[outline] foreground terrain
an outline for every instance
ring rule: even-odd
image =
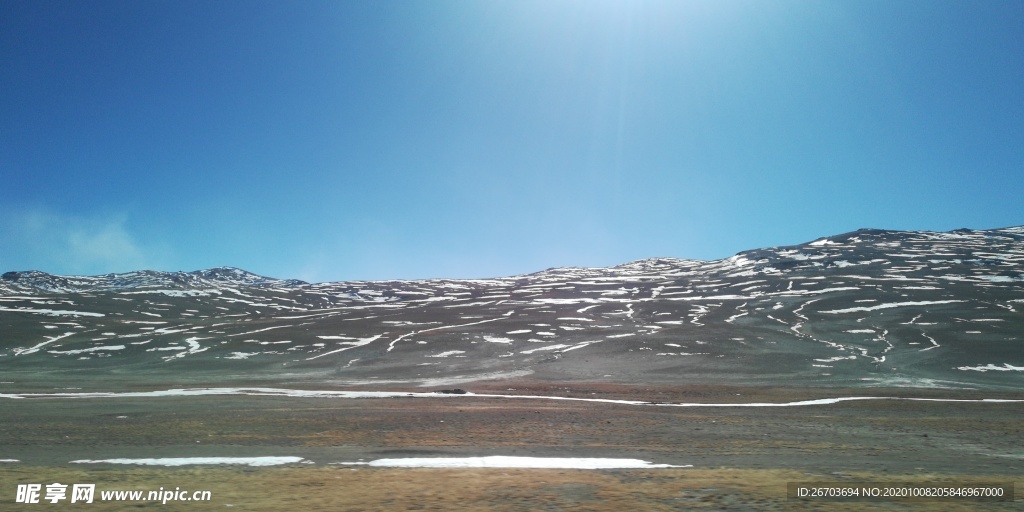
[[[904,390],[874,390],[880,399],[831,402],[822,397],[850,395],[852,390],[806,390],[705,386],[690,388],[635,388],[609,385],[571,386],[519,381],[512,390],[482,383],[474,393],[365,398],[311,397],[234,394],[10,399],[5,402],[0,451],[19,462],[0,465],[0,488],[9,503],[18,483],[96,483],[99,490],[154,490],[163,487],[210,491],[213,498],[199,509],[277,510],[293,506],[314,510],[616,510],[628,505],[648,510],[713,509],[904,509],[973,510],[978,501],[900,501],[837,502],[787,499],[787,482],[917,482],[935,484],[1013,484],[1022,489],[1022,417],[1024,393],[998,393],[1000,401],[976,402],[992,393],[927,391],[912,393],[923,400],[885,399],[906,394]],[[457,469],[369,467],[366,462],[383,459],[496,456],[636,459],[680,467],[649,469]],[[203,464],[168,467],[82,461],[161,458],[166,465],[181,457],[291,458],[290,463],[269,467]],[[102,502],[103,510],[134,510],[139,506],[195,511],[197,503],[141,501]],[[821,403],[775,407],[741,405],[817,400]],[[987,508],[1013,510],[1020,502],[985,502]],[[540,396],[610,401],[557,400]],[[698,402],[717,406],[678,406]]]

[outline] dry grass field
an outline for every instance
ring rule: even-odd
[[[834,501],[787,499],[787,482],[1013,483],[1023,490],[1024,405],[1001,403],[877,400],[794,407],[677,407],[527,398],[497,398],[457,395],[440,398],[389,398],[355,399],[237,396],[5,400],[0,432],[0,457],[22,461],[0,464],[0,510],[29,506],[13,503],[18,483],[96,483],[97,501],[89,510],[454,510],[866,510],[1019,510],[1021,502],[936,501]],[[644,397],[663,403],[785,402],[830,396],[865,396],[864,390],[821,390],[714,386],[642,388],[601,384],[556,385],[538,382],[480,384],[473,392],[634,400]],[[384,458],[488,456],[629,458],[689,467],[657,469],[462,469],[388,468],[343,464]],[[237,457],[300,456],[302,463],[265,467],[203,465],[162,467],[70,463],[85,458]],[[210,502],[99,501],[100,491],[157,489],[210,490]],[[916,391],[918,397],[977,398],[971,391]],[[872,396],[905,395],[906,391],[873,390]],[[999,398],[1022,398],[1004,392]]]

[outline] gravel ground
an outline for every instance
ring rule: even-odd
[[[167,510],[205,509],[274,510],[295,505],[310,510],[619,510],[629,505],[643,510],[712,509],[885,509],[957,509],[957,502],[834,502],[786,500],[786,482],[857,481],[888,482],[1014,482],[1024,490],[1024,404],[878,400],[795,407],[674,407],[528,398],[496,398],[463,395],[440,398],[343,399],[234,396],[78,399],[4,399],[0,428],[0,459],[18,459],[0,464],[0,501],[12,503],[18,483],[101,483],[108,489],[155,489],[161,486],[213,490],[213,501],[204,504],[102,503],[93,510],[116,510],[152,506]],[[775,403],[843,396],[910,396],[928,398],[1024,398],[1020,395],[944,390],[753,388],[731,386],[635,387],[597,383],[573,384],[519,381],[465,386],[471,392],[684,403]],[[392,469],[336,464],[382,458],[481,456],[485,455],[630,458],[693,468],[645,470]],[[133,466],[68,464],[75,459],[198,457],[298,456],[306,462],[285,467],[188,466],[183,468],[138,468]],[[1017,503],[988,503],[984,506],[1013,510]],[[961,505],[965,511],[980,504],[973,502]]]

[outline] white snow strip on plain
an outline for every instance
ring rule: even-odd
[[[833,276],[836,278],[843,278],[864,280],[873,281],[883,281],[926,282],[929,280],[925,278],[912,278],[901,275],[887,275],[884,277],[875,277],[863,275],[857,275],[845,275]],[[940,277],[942,276],[925,276],[928,278],[933,278]]]
[[[556,469],[631,469],[676,468],[692,467],[692,465],[684,465],[654,464],[650,462],[636,459],[594,458],[556,458],[509,456],[489,456],[485,457],[455,457],[378,459],[368,462],[342,462],[343,465],[365,465],[373,467],[439,468],[533,468]]]
[[[0,459],[0,463],[16,463],[21,461],[17,459]]]
[[[269,466],[303,462],[304,458],[299,457],[285,456],[266,456],[264,457],[197,457],[175,458],[149,458],[133,459],[123,458],[96,460],[74,460],[69,463],[82,464],[98,464],[96,463],[164,466],[202,465],[223,464],[257,466]]]
[[[27,394],[0,394],[0,398],[20,399],[25,398],[143,398],[177,396],[241,395],[254,396],[280,396],[302,398],[388,398],[422,395],[436,397],[462,396],[456,395],[425,393],[391,392],[359,391],[326,391],[271,388],[177,388],[168,390],[135,392],[89,392],[85,393]]]
[[[465,351],[457,350],[448,351],[433,355],[427,356],[426,357],[438,358],[442,358],[447,357],[452,355],[463,354],[465,353]]]
[[[602,342],[601,340],[595,340],[591,341],[587,341],[578,343],[566,349],[562,350],[563,353],[585,347],[589,345]]]
[[[931,346],[927,348],[919,350],[921,351],[926,351],[931,350],[940,346],[935,340],[926,333],[922,332],[921,334],[926,338],[932,343],[932,346]]]
[[[992,282],[1013,282],[1020,281],[1022,278],[1016,278],[1008,276],[975,276],[976,278]]]
[[[855,359],[858,357],[855,355],[851,355],[849,356],[836,356],[829,358],[819,358],[813,360],[820,362],[832,362],[849,359]]]
[[[225,356],[224,359],[232,359],[239,360],[246,359],[249,357],[260,354],[260,352],[247,353],[245,352],[232,352],[231,356]]]
[[[587,304],[602,302],[595,299],[585,298],[542,298],[529,301],[533,304],[545,304],[564,305]]]
[[[181,396],[234,395],[263,396],[280,396],[302,398],[395,398],[399,397],[422,398],[451,398],[466,397],[508,399],[536,399],[559,400],[667,407],[785,407],[833,404],[848,401],[877,400],[898,400],[921,401],[977,403],[1024,403],[1022,399],[953,399],[931,398],[877,397],[841,397],[778,403],[655,403],[644,401],[554,396],[525,395],[478,394],[470,392],[463,394],[449,394],[429,392],[310,390],[275,388],[180,388],[158,391],[128,392],[43,393],[28,393],[18,394],[0,393],[0,398],[17,399],[33,398],[38,399],[48,398],[61,399],[86,398],[137,398]]]
[[[291,327],[293,325],[279,325],[251,331],[233,334],[228,335],[228,337],[242,336],[271,330],[276,329],[287,327]]]
[[[821,311],[821,313],[837,314],[855,312],[865,312],[883,309],[910,306],[916,306],[965,302],[964,300],[942,300],[940,301],[913,301],[893,303],[881,304],[873,306],[848,308],[844,309]]]
[[[764,296],[786,296],[809,295],[813,295],[829,293],[839,291],[851,291],[860,290],[860,287],[833,287],[831,288],[827,288],[815,290],[793,290],[787,289],[787,291],[775,292],[764,294]]]
[[[991,363],[985,366],[967,367],[969,366],[957,367],[958,370],[981,371],[981,372],[994,371],[1024,371],[1024,366],[1021,367],[1013,366],[1007,363],[1002,366],[997,366]]]
[[[724,321],[728,323],[733,323],[736,319],[749,314],[749,311],[745,311],[731,316]]]
[[[758,297],[753,296],[729,294],[727,295],[705,296],[670,298],[664,300],[677,301],[692,301],[715,300],[750,300]]]
[[[413,303],[422,302],[432,302],[443,301],[456,300],[456,297],[450,296],[435,296],[424,299],[410,300],[405,302]]]
[[[550,345],[533,349],[526,350],[519,353],[522,354],[531,354],[535,352],[542,351],[561,349],[570,347],[569,345],[559,344]]]
[[[442,307],[446,308],[457,308],[477,306],[482,306],[491,304],[495,301],[485,301],[481,302],[477,302],[460,304],[456,304],[444,306]]]
[[[206,351],[209,347],[202,348],[197,340],[209,339],[210,338],[192,337],[184,341],[190,345],[186,351],[164,357],[165,361],[182,358],[188,355],[194,354]]]
[[[122,350],[127,347],[124,345],[115,345],[113,346],[101,346],[84,349],[77,350],[59,351],[47,351],[48,353],[57,354],[74,354],[89,353],[98,351],[111,350]]]
[[[343,344],[350,345],[346,347],[315,356],[305,359],[308,360],[313,360],[328,355],[348,350],[368,344],[382,337],[384,334],[379,334],[369,338],[362,338],[354,342],[338,342]]]
[[[533,331],[529,329],[524,329],[522,330],[509,331],[505,333],[508,334],[523,334],[530,333]]]
[[[169,328],[161,328],[151,331],[152,333],[165,334],[172,334],[185,332],[191,329],[189,328],[173,329]]]
[[[509,338],[500,337],[484,335],[483,338],[486,341],[492,343],[497,343],[508,344],[513,342],[513,340]]]
[[[50,316],[78,316],[101,317],[106,316],[102,313],[86,312],[63,310],[10,308],[0,306],[0,311],[20,312],[25,313],[40,314]]]
[[[73,332],[65,332],[64,334],[52,337],[48,337],[46,341],[38,344],[34,346],[27,349],[21,349],[15,348],[14,351],[15,356],[30,354],[37,352],[42,347],[49,344],[72,335],[76,333]]]
[[[119,294],[126,295],[153,294],[158,294],[175,297],[189,297],[200,296],[204,297],[214,295],[221,295],[221,291],[216,289],[212,290],[185,290],[163,289],[146,289],[148,290],[136,291],[130,291],[118,292]]]
[[[426,329],[405,334],[394,339],[389,345],[387,352],[390,352],[398,341],[408,336],[439,330],[476,325],[496,321],[509,316],[516,311],[512,310],[500,317],[465,324],[442,326]]]

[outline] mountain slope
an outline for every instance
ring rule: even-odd
[[[190,382],[259,381],[314,382],[336,385],[436,386],[503,377],[642,383],[701,383],[987,387],[1021,387],[1024,376],[1024,226],[993,230],[961,230],[945,233],[860,230],[799,245],[746,251],[716,262],[656,257],[608,268],[561,268],[507,278],[323,283],[270,279],[232,268],[173,273],[146,271],[91,277],[65,277],[36,272],[7,272],[0,282],[0,369],[11,381],[59,372],[108,379]]]

